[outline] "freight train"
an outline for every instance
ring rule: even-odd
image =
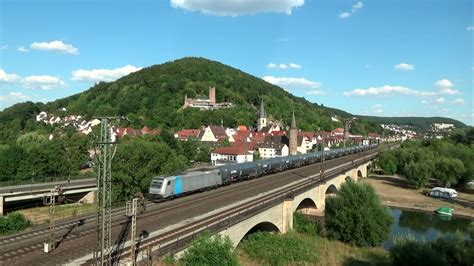
[[[258,177],[265,175],[320,162],[322,158],[322,151],[311,153],[272,158],[264,160],[234,164],[224,165],[208,171],[191,171],[180,175],[164,176],[157,176],[152,179],[149,190],[149,198],[154,201],[157,201],[212,188],[246,179]],[[324,157],[326,160],[364,151],[377,148],[377,144],[366,146],[357,146],[345,148],[334,149],[324,152]]]

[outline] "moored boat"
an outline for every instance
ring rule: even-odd
[[[435,211],[436,213],[441,215],[452,216],[453,212],[453,209],[448,207],[442,207],[440,208],[439,208]]]

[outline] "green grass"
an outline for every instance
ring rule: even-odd
[[[299,235],[294,233],[292,233],[281,235],[265,232],[257,232],[257,233],[250,235],[238,246],[252,259],[268,265],[286,265],[296,263],[296,264],[307,263],[311,264],[317,262],[318,257],[316,248],[314,250],[314,244]]]

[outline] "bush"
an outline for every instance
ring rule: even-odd
[[[449,265],[445,257],[433,250],[430,243],[425,241],[417,241],[413,236],[404,237],[395,238],[394,245],[390,251],[390,255],[393,265],[420,265],[418,266],[427,265],[438,265],[440,266],[445,265]]]
[[[24,217],[24,215],[20,213],[14,212],[4,217],[0,217],[0,235],[6,235],[4,234],[14,233],[23,230],[32,224],[31,223],[30,221]]]
[[[474,246],[472,240],[466,240],[461,232],[457,232],[453,235],[449,236],[439,237],[436,241],[431,243],[424,241],[417,241],[412,235],[395,239],[395,243],[393,247],[390,251],[390,256],[394,265],[474,265]]]
[[[317,259],[317,254],[313,247],[307,244],[307,242],[292,234],[280,235],[264,232],[256,232],[256,233],[249,235],[241,244],[243,250],[250,258],[259,260],[270,265],[282,265],[306,263],[314,263]]]
[[[227,237],[223,238],[222,236],[218,234],[212,237],[210,233],[204,233],[196,239],[192,241],[190,247],[185,251],[184,255],[180,261],[184,265],[238,265],[237,257],[233,252],[233,245],[231,240]]]
[[[315,222],[310,221],[304,214],[297,212],[294,215],[293,220],[293,224],[295,231],[299,233],[303,233],[312,236],[318,236],[320,231],[317,223]]]
[[[382,205],[372,186],[368,184],[359,184],[354,182],[350,182],[342,185],[341,189],[336,197],[327,198],[326,207],[325,221],[328,237],[360,246],[376,246],[381,244],[384,240],[388,238],[393,219],[387,208]]]

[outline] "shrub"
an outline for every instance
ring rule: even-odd
[[[282,265],[306,263],[314,263],[317,259],[317,254],[313,247],[307,244],[307,242],[290,233],[285,235],[279,235],[266,232],[256,232],[256,233],[249,235],[241,244],[243,250],[250,258],[259,260],[270,265]]]
[[[231,240],[227,237],[223,238],[222,236],[218,234],[212,237],[210,233],[204,233],[196,239],[192,241],[191,245],[184,254],[184,255],[180,261],[183,265],[238,265],[237,257],[233,252],[233,245]]]
[[[6,235],[4,234],[14,233],[23,230],[32,224],[31,223],[30,221],[24,217],[24,215],[20,213],[15,212],[13,213],[8,214],[10,215],[4,217],[0,217],[0,235]]]
[[[387,208],[382,205],[372,186],[368,184],[359,184],[354,182],[350,182],[342,185],[341,189],[336,197],[327,198],[326,206],[325,221],[328,237],[360,246],[373,246],[380,245],[384,240],[388,238],[393,219]]]
[[[312,236],[318,236],[319,232],[320,231],[317,223],[315,222],[310,221],[304,214],[297,212],[294,215],[293,220],[293,224],[295,231],[299,233],[303,233]]]
[[[412,236],[403,237],[395,238],[394,245],[390,251],[390,255],[393,265],[437,265],[441,266],[445,265],[449,265],[445,257],[441,254],[432,249],[431,244],[425,241],[418,241]]]
[[[457,232],[453,235],[445,236],[437,238],[435,242],[418,241],[412,236],[396,238],[394,246],[390,251],[390,256],[394,265],[474,265],[474,246],[471,240],[465,239],[462,233]]]

